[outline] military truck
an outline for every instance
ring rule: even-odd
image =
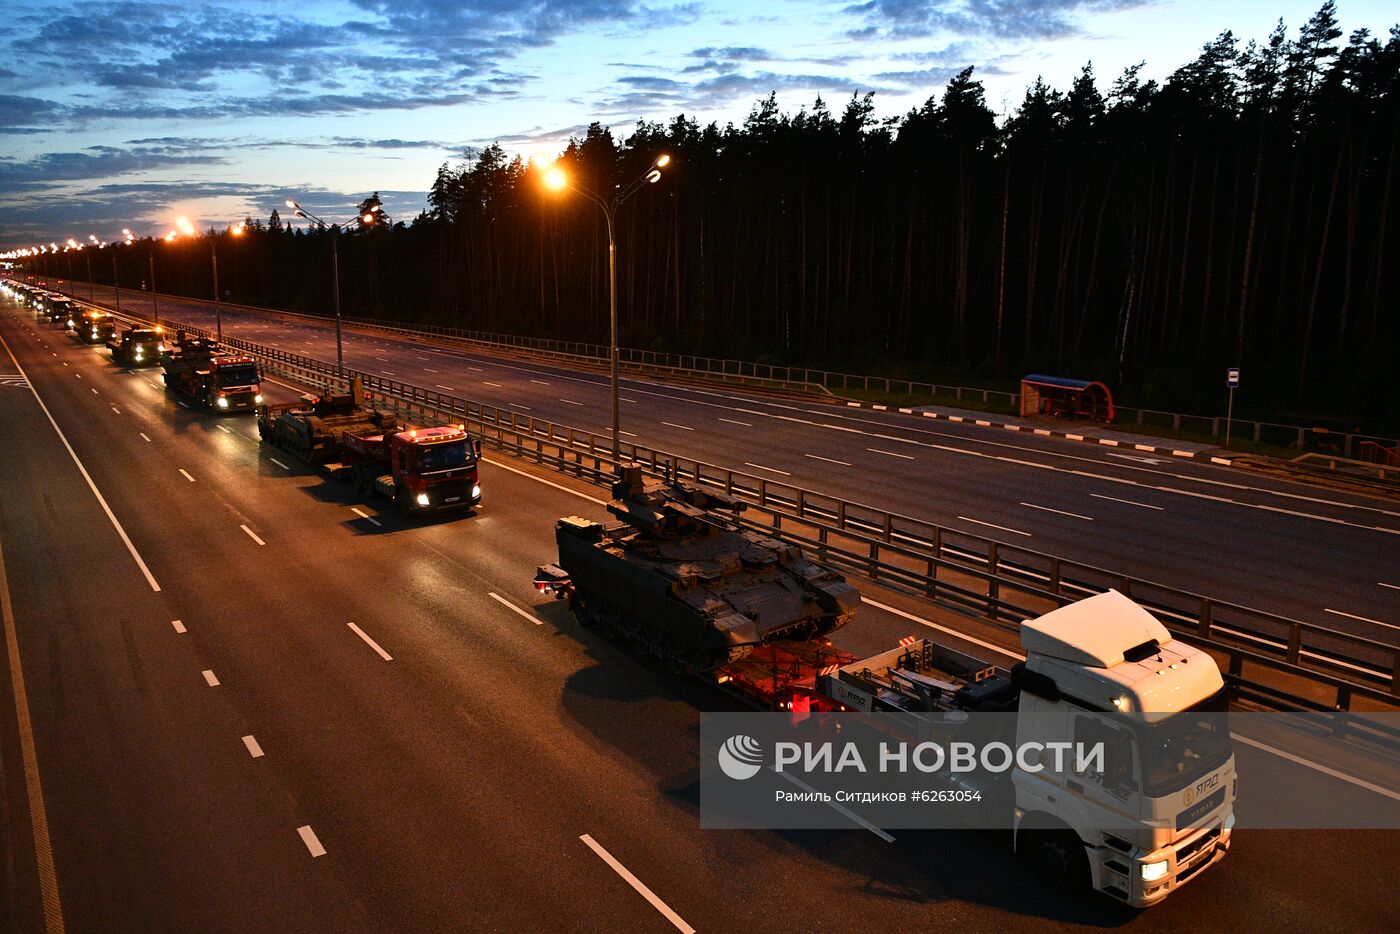
[[[76,337],[84,343],[92,344],[105,343],[115,337],[116,329],[115,319],[107,312],[95,309],[89,309],[84,312],[81,319],[76,322],[73,329]]]
[[[176,341],[160,356],[166,388],[185,395],[199,407],[221,413],[252,410],[263,402],[260,388],[260,376],[256,360],[251,356],[226,352],[216,341],[189,337],[179,331]]]
[[[360,378],[355,376],[347,393],[304,396],[299,403],[260,406],[257,414],[261,439],[325,470],[330,476],[350,479],[363,493],[385,495],[406,515],[479,507],[482,497],[478,473],[479,447],[462,426],[416,427],[402,423],[395,414],[369,406]]]
[[[160,361],[160,355],[165,349],[163,334],[159,328],[153,329],[137,326],[133,326],[124,331],[119,338],[113,338],[107,344],[114,362],[124,367],[141,367],[158,365]]]

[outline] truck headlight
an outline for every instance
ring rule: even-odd
[[[134,359],[139,361],[143,359],[143,352],[139,349],[134,352]]]
[[[419,493],[416,498],[416,502],[420,506],[426,507],[430,505],[430,500],[427,493]]]
[[[479,484],[473,486],[471,494],[473,498],[479,498],[481,494],[481,488]]]
[[[262,394],[256,394],[254,398],[255,404],[262,404],[264,400]]]
[[[1166,876],[1168,872],[1169,864],[1169,860],[1161,860],[1149,863],[1142,863],[1140,866],[1140,874],[1143,881],[1150,882],[1158,880]]]
[[[223,396],[219,396],[216,401],[217,407],[227,409],[229,405],[228,399]]]

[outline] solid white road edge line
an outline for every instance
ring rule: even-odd
[[[31,381],[4,339],[0,336],[0,344],[11,358],[46,417],[58,436],[111,523],[141,571],[153,591],[160,592],[161,588],[81,461]]]

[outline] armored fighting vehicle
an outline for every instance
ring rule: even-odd
[[[643,476],[638,465],[623,465],[607,509],[626,524],[611,527],[576,517],[561,519],[555,528],[560,564],[540,570],[557,584],[567,579],[572,607],[582,623],[637,642],[644,650],[691,670],[706,671],[742,658],[760,644],[824,635],[851,621],[860,603],[859,591],[830,569],[807,560],[798,547],[742,528],[736,517],[747,505],[723,494]]]
[[[263,404],[258,407],[258,426],[261,439],[293,454],[310,463],[321,464],[335,459],[341,452],[340,440],[342,433],[347,431],[391,433],[399,429],[399,421],[393,413],[371,407],[367,402],[361,379],[357,376],[352,380],[348,393],[328,393],[322,396],[304,395],[301,402],[275,405]]]

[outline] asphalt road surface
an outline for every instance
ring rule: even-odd
[[[260,447],[251,418],[196,415],[163,393],[156,370],[127,371],[7,302],[0,304],[0,424],[0,540],[16,639],[1,667],[5,930],[42,930],[44,906],[56,901],[70,931],[225,930],[798,930],[1076,928],[1386,929],[1392,921],[1387,875],[1400,853],[1394,832],[1241,833],[1227,859],[1157,908],[1138,914],[1100,897],[1065,898],[1041,886],[996,833],[897,833],[892,843],[860,829],[801,833],[702,831],[697,826],[697,720],[699,711],[739,709],[726,695],[641,660],[581,629],[561,603],[541,602],[529,584],[535,565],[551,558],[555,517],[603,514],[593,489],[498,458],[483,467],[484,508],[458,520],[411,522]],[[46,874],[21,752],[27,725],[42,782],[55,886],[41,899]],[[881,646],[912,628],[910,619],[867,607],[859,638]],[[21,652],[27,717],[14,710],[14,650]]]
[[[626,379],[621,394],[623,438],[1025,548],[1219,599],[1400,646],[1400,504],[1209,464],[907,416],[747,394],[743,390]],[[345,362],[351,367],[603,434],[610,432],[607,374],[516,358],[466,351],[347,329],[344,333]],[[325,324],[225,310],[224,333],[328,361],[335,360],[334,329]],[[212,330],[215,318],[209,304],[161,298],[161,316]],[[149,297],[123,291],[124,308],[150,311]],[[98,287],[96,300],[111,301],[111,290]]]

